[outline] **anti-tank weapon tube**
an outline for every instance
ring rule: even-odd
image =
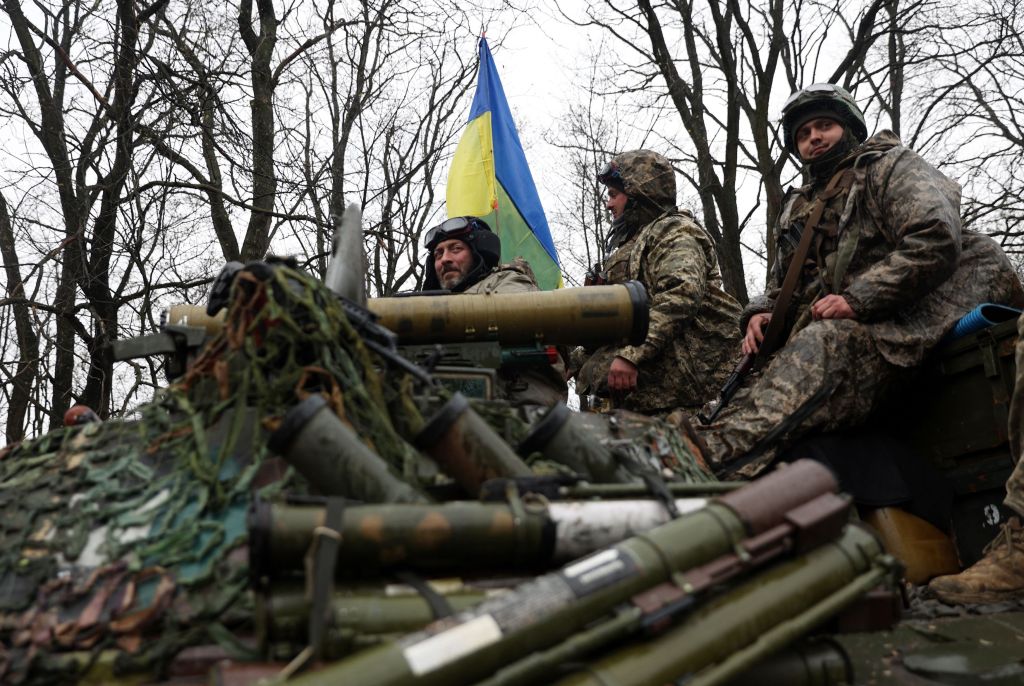
[[[481,341],[498,343],[504,346],[567,345],[641,344],[646,338],[649,321],[648,297],[642,283],[631,281],[625,284],[522,293],[435,295],[427,297],[370,298],[366,300],[366,308],[377,317],[377,323],[397,334],[400,345],[411,345]],[[184,304],[171,307],[166,323],[173,325],[195,317],[202,310]],[[213,318],[202,322],[209,336],[218,333],[224,324],[221,319]]]
[[[502,503],[457,502],[434,505],[389,504],[375,505],[350,505],[343,511],[340,535],[338,572],[352,575],[377,574],[392,568],[412,569],[424,573],[490,571],[494,572],[534,570],[543,565],[571,560],[666,523],[670,518],[662,504],[654,500],[631,500],[549,503],[524,502],[520,507]],[[304,555],[314,541],[315,531],[326,522],[324,505],[283,505],[256,501],[250,517],[250,565],[255,575],[270,578],[301,571]],[[701,497],[675,500],[679,512],[692,512],[707,504]]]
[[[470,496],[477,497],[484,482],[496,478],[529,476],[533,472],[492,427],[483,420],[470,406],[465,397],[457,392],[425,425],[415,438],[415,444],[434,459],[445,473],[452,477]]]
[[[389,584],[384,586],[347,588],[342,592],[337,591],[330,597],[324,651],[325,656],[340,656],[358,645],[366,645],[419,629],[436,619],[437,615],[425,596],[411,587],[404,587],[400,584]],[[295,642],[306,641],[311,602],[303,587],[278,584],[263,593],[256,594],[255,612],[257,636],[262,644],[284,641]],[[445,605],[454,612],[465,610],[486,598],[488,594],[501,591],[459,584],[452,588],[432,589]]]
[[[431,499],[404,480],[378,455],[365,445],[356,433],[338,418],[321,395],[311,395],[286,413],[279,428],[270,436],[269,447],[291,464],[322,494],[330,496],[341,496],[368,502],[428,503]]]
[[[503,346],[566,345],[640,344],[646,339],[649,321],[648,298],[642,283],[631,281],[618,285],[521,293],[437,295],[426,297],[375,298],[367,300],[367,306],[379,319],[379,324],[397,333],[400,345],[412,345],[485,341],[498,343]]]
[[[785,522],[787,517],[801,506],[836,490],[837,484],[827,468],[809,461],[800,461],[713,502],[706,507],[519,586],[515,590],[396,641],[360,653],[318,672],[298,678],[296,684],[370,683],[385,686],[464,684],[487,678],[503,666],[561,642],[602,617],[633,596],[667,580],[675,573],[704,564],[729,553],[745,538],[762,534]]]
[[[558,686],[629,686],[669,683],[687,675],[687,684],[710,686],[725,683],[761,658],[793,640],[893,576],[893,563],[872,534],[858,526],[848,526],[840,539],[821,546],[802,556],[769,569],[697,609],[678,625],[652,640],[633,643],[585,667],[583,671],[558,682]],[[507,686],[517,682],[496,678],[487,684]]]

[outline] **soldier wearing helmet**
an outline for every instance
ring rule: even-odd
[[[616,406],[647,414],[667,414],[676,409],[697,407],[714,394],[727,371],[737,342],[736,325],[740,309],[737,302],[724,292],[713,243],[688,210],[677,209],[674,170],[667,158],[645,149],[617,154],[597,176],[608,192],[607,206],[613,220],[604,264],[596,266],[606,284],[637,280],[644,284],[651,300],[650,327],[646,340],[640,346],[608,347],[574,353],[574,367],[578,367],[577,389],[584,403],[594,396],[610,397]]]
[[[493,233],[487,223],[477,217],[454,217],[429,230],[423,239],[427,254],[425,269],[424,291],[445,289],[455,293],[462,292],[478,283],[494,271],[500,260],[501,245],[499,237]]]
[[[525,260],[518,258],[507,264],[500,264],[501,243],[499,238],[481,218],[467,216],[452,218],[429,230],[423,239],[427,254],[424,269],[425,276],[423,290],[467,294],[528,292],[539,290],[533,271]],[[560,361],[542,368],[498,369],[499,390],[503,396],[518,404],[531,404],[548,406],[568,399],[564,364]]]
[[[761,351],[764,372],[702,433],[709,450],[709,460],[720,474],[757,475],[781,450],[807,434],[850,428],[865,420],[888,390],[906,379],[963,315],[981,302],[1024,304],[1020,282],[1005,254],[991,238],[961,229],[959,186],[906,147],[891,130],[868,137],[862,113],[847,90],[831,84],[814,84],[791,95],[782,111],[783,144],[803,168],[807,185],[789,190],[773,233],[777,254],[766,294],[752,299],[742,314],[743,352],[758,353],[773,319],[780,335],[772,342],[774,350]],[[776,301],[789,301],[785,311],[776,311]]]

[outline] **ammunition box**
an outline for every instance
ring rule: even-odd
[[[980,558],[983,548],[998,532],[1003,523],[1012,513],[1002,505],[1006,481],[1015,465],[1008,446],[1008,412],[1015,382],[1015,345],[1017,337],[1016,321],[1006,321],[940,346],[903,402],[902,422],[907,437],[918,451],[942,472],[954,490],[951,529],[961,563],[967,566]]]

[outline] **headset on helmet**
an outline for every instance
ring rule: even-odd
[[[795,134],[797,128],[815,115],[822,116],[831,114],[854,134],[859,143],[867,139],[867,128],[864,116],[853,97],[846,89],[832,83],[815,83],[795,92],[788,98],[782,109],[782,126],[785,147],[791,152],[796,152]]]

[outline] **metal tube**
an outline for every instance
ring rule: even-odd
[[[477,497],[484,482],[492,478],[530,476],[533,472],[492,427],[477,414],[461,394],[456,393],[425,425],[413,442],[436,461],[443,471],[454,479],[471,497]]]
[[[339,573],[359,574],[404,565],[423,571],[534,570],[539,566],[574,559],[650,530],[671,520],[662,503],[651,500],[621,500],[617,501],[527,503],[522,513],[503,503],[454,502],[437,505],[350,505],[343,515]],[[271,577],[302,569],[304,554],[313,543],[314,530],[324,522],[324,506],[294,506],[260,503],[251,519],[252,565]],[[678,499],[676,505],[681,514],[705,507],[705,499]]]
[[[401,634],[421,628],[435,619],[429,603],[420,595],[410,589],[406,592],[389,592],[389,586],[377,589],[336,592],[331,599],[327,625],[327,639],[336,634],[370,636]],[[281,641],[303,642],[307,640],[310,601],[302,588],[274,588],[256,597],[256,615],[259,619],[257,633],[262,643]],[[464,610],[485,599],[489,592],[479,588],[461,588],[450,592],[439,592],[455,612]],[[336,650],[327,650],[331,654],[337,654]]]
[[[718,597],[686,618],[684,622],[652,641],[635,643],[593,663],[580,672],[558,682],[558,686],[628,686],[669,683],[687,674],[691,685],[708,686],[723,682],[813,627],[874,587],[892,573],[877,561],[883,553],[881,545],[873,535],[858,526],[848,526],[840,539],[817,548],[803,556],[776,566]]]
[[[648,297],[640,282],[632,281],[625,284],[521,293],[440,295],[428,297],[372,298],[367,301],[368,308],[379,317],[380,324],[397,333],[401,345],[411,345],[456,342],[494,341],[506,346],[543,344],[548,345],[569,345],[640,344],[646,339],[648,324]]]
[[[431,499],[404,480],[378,455],[365,445],[355,432],[338,418],[320,395],[312,395],[295,406],[285,415],[280,428],[270,437],[269,446],[297,469],[320,493],[371,502],[412,503],[429,503]]]
[[[503,666],[561,642],[607,614],[634,595],[668,579],[675,572],[709,562],[729,552],[749,534],[755,534],[782,523],[789,510],[827,492],[835,492],[836,484],[826,468],[809,461],[799,461],[736,492],[747,496],[730,501],[734,493],[699,510],[533,580],[500,597],[487,600],[468,611],[393,642],[357,654],[314,674],[304,675],[294,682],[298,685],[350,683],[401,686],[409,684],[451,685],[473,683],[493,674]],[[742,508],[749,507],[753,518]]]
[[[470,502],[456,502],[436,505],[396,504],[349,506],[343,512],[337,574],[351,576],[377,575],[384,570],[403,567],[426,573],[456,570],[463,574],[479,570],[530,569],[550,561],[553,548],[554,527],[544,507],[530,507],[516,513],[508,505]],[[250,514],[250,566],[254,576],[271,579],[303,570],[303,558],[313,542],[315,529],[325,524],[324,506],[290,506],[258,502]]]

